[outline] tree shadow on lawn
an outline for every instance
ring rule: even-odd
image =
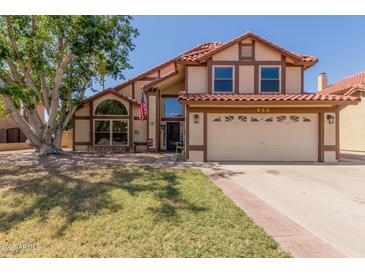
[[[89,166],[87,172],[78,167],[67,168],[67,173],[61,168],[44,167],[45,174],[36,179],[28,179],[24,177],[18,179],[14,187],[6,192],[5,195],[13,193],[19,194],[26,199],[28,194],[31,202],[22,201],[23,197],[10,213],[0,215],[0,231],[5,232],[24,221],[30,218],[40,217],[41,223],[46,221],[52,209],[59,208],[64,222],[55,232],[55,237],[62,236],[67,228],[76,220],[85,220],[103,211],[115,212],[122,208],[121,201],[115,201],[110,195],[111,190],[120,189],[134,196],[147,192],[158,201],[160,205],[156,207],[148,207],[148,211],[153,213],[156,221],[178,220],[178,210],[188,210],[196,213],[207,209],[195,205],[182,198],[181,192],[178,188],[179,181],[174,169],[165,170],[148,167],[130,168],[112,168],[110,177],[97,179],[94,183],[91,179],[98,172]],[[80,176],[84,171],[89,177]],[[22,169],[21,174],[27,174]]]

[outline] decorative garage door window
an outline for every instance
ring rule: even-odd
[[[265,119],[265,122],[273,122],[273,117],[269,117]]]
[[[259,122],[259,119],[255,117],[251,117],[250,121],[251,119],[251,122]]]
[[[299,122],[299,116],[290,116],[290,120],[294,122]]]
[[[234,120],[234,116],[232,115],[227,115],[229,116],[225,116],[225,122],[232,122]]]
[[[311,119],[307,117],[304,116],[303,118],[303,122],[311,122]]]
[[[280,115],[281,116],[277,116],[277,122],[284,122],[286,120],[286,116]]]
[[[221,122],[222,121],[222,117],[217,117],[213,119],[213,122]]]
[[[244,116],[240,115],[239,117],[238,115],[238,120],[243,123],[243,122],[247,122],[247,116]]]
[[[119,101],[112,99],[107,99],[98,104],[97,109],[96,107],[95,114],[98,115],[128,115],[128,112],[124,104]]]
[[[94,129],[94,140],[95,145],[128,145],[129,140],[128,139],[128,120],[95,120]]]

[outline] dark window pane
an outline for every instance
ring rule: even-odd
[[[128,143],[128,134],[126,133],[113,133],[112,140],[112,144],[115,145],[127,145]]]
[[[225,79],[232,79],[233,74],[233,70],[232,67],[215,67],[215,80],[216,78]]]
[[[181,117],[183,113],[183,109],[181,104],[180,103],[177,98],[163,98],[164,112],[164,117]]]
[[[113,130],[114,134],[116,132],[127,132],[128,130],[128,123],[125,121],[113,121]]]
[[[279,80],[261,80],[261,92],[278,92],[279,90]]]
[[[279,79],[279,68],[275,67],[275,68],[264,67],[262,68],[261,69],[261,79]]]
[[[125,106],[120,102],[116,100],[110,99],[109,99],[101,102],[97,107],[95,111],[95,114],[100,115],[126,115],[129,113],[128,112]]]
[[[110,145],[110,133],[95,133],[95,144],[98,145]]]
[[[110,121],[95,121],[95,132],[109,132],[110,130]]]
[[[231,80],[215,80],[214,83],[214,91],[219,92],[232,92],[233,88],[233,81]]]

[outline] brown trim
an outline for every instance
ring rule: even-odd
[[[259,66],[256,62],[254,65],[254,94],[258,94],[259,92]]]
[[[339,113],[340,108],[338,105],[336,108],[336,114],[335,118],[336,128],[336,159],[339,160],[340,156],[340,111]]]
[[[90,132],[89,134],[90,134],[89,136],[90,144],[94,144],[94,140],[93,142],[94,136],[94,132],[93,127],[94,129],[93,121],[93,117],[92,119],[94,111],[93,105],[93,101],[91,101],[89,106],[90,120],[90,124],[89,128]]]
[[[237,63],[234,67],[235,73],[235,79],[234,84],[235,88],[234,89],[234,93],[239,93],[239,66]]]
[[[93,143],[87,142],[75,142],[74,145],[90,145]]]
[[[284,94],[286,93],[286,57],[283,55],[281,55],[281,93]]]
[[[301,92],[304,93],[304,66],[301,66]]]
[[[76,116],[73,118],[76,120],[88,120],[91,119],[89,118],[93,116]]]
[[[275,65],[281,65],[282,63],[282,61],[245,61],[225,61],[215,60],[217,61],[212,61],[212,65],[233,65],[231,66],[238,65]]]
[[[185,110],[185,128],[186,126],[185,135],[185,159],[188,160],[189,158],[189,122],[190,124],[189,117],[190,108],[187,104]]]
[[[207,62],[208,74],[208,93],[212,93],[212,83],[213,77],[212,72],[213,74],[212,67],[212,61],[210,58]]]
[[[203,151],[205,147],[204,145],[190,145],[189,147],[189,151]]]
[[[101,115],[91,116],[88,118],[95,119],[101,119],[99,120],[106,119],[128,119],[130,115],[130,114],[126,115]]]
[[[178,94],[170,94],[162,95],[161,93],[161,98],[177,98],[178,96]]]
[[[161,95],[160,89],[157,90],[156,99],[156,147],[157,151],[160,151],[160,129],[160,117],[161,111],[160,107]]]
[[[135,99],[135,82],[133,82],[132,85],[132,98]]]
[[[190,111],[193,112],[197,112],[220,113],[254,113],[266,114],[289,113],[315,113],[334,112],[335,108],[331,107],[327,108],[323,107],[315,108],[277,108],[259,107],[243,108],[245,107],[239,108],[233,108],[235,107],[229,108],[215,108],[195,107],[191,107],[190,105]]]
[[[161,119],[159,120],[164,121],[185,121],[185,118],[183,117],[161,117]]]
[[[158,72],[157,75],[158,73],[158,78],[161,78],[161,70],[160,69],[156,72]]]
[[[184,87],[186,92],[187,94],[189,89],[188,86],[188,74],[189,74],[188,70],[188,66],[185,66],[184,70],[185,78],[185,84],[184,82],[185,87]]]
[[[75,126],[75,113],[72,117],[72,123],[73,131],[72,136],[73,145],[72,147],[74,152],[75,150],[75,131],[76,133]]]
[[[139,120],[141,119],[137,116],[135,116],[134,115],[133,120]]]
[[[335,145],[324,145],[323,147],[323,151],[337,151],[337,146]]]
[[[207,125],[208,127],[207,122],[207,112],[205,112],[203,113],[204,117],[204,126],[203,124],[204,128],[203,132],[204,148],[204,155],[203,158],[205,163],[207,160]]]
[[[149,134],[149,129],[150,117],[150,113],[147,117],[147,130],[146,134],[147,140],[146,140],[147,142],[150,137]],[[147,112],[149,113],[150,110],[149,105],[149,97],[151,93],[149,92],[147,92],[145,97],[146,101]],[[147,147],[147,151],[150,151],[150,147],[148,145]]]
[[[253,59],[255,62],[256,58],[255,54],[256,48],[256,43],[254,39],[252,39],[252,46],[253,44],[252,53]]]
[[[324,162],[324,112],[320,112],[319,114],[318,112],[318,161],[320,162]]]
[[[151,81],[159,79],[159,77],[151,76],[146,76],[142,78],[141,77],[140,81]]]
[[[133,147],[134,143],[133,138],[133,106],[130,102],[129,105],[129,141],[128,139],[129,143],[130,151],[133,151]]]

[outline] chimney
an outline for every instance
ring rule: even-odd
[[[328,78],[326,73],[321,73],[318,77],[317,86],[317,90],[320,91],[324,89],[328,86]]]

